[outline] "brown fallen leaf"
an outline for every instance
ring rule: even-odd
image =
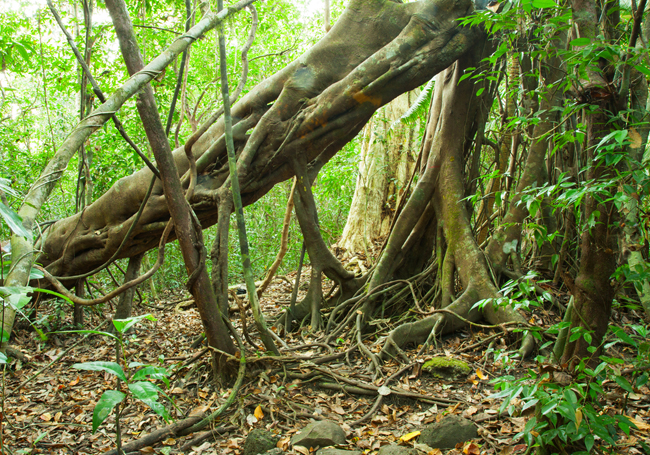
[[[50,422],[48,421],[52,420],[52,415],[49,413],[45,413],[41,415],[40,414],[39,418],[44,421],[46,422]]]
[[[262,410],[261,405],[258,405],[255,410],[254,412],[254,416],[259,420],[261,420],[264,416],[264,414]]]
[[[310,452],[309,451],[306,447],[297,445],[299,446],[294,446],[293,448],[295,451],[300,453],[304,455],[309,455]]]
[[[463,454],[468,455],[480,455],[480,449],[478,445],[472,442],[469,442],[464,445],[462,450]]]

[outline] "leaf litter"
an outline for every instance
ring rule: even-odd
[[[307,326],[298,331],[283,337],[290,349],[281,349],[284,362],[274,362],[247,347],[247,376],[234,404],[214,423],[212,427],[232,427],[231,431],[208,439],[184,451],[179,451],[193,436],[170,438],[134,453],[149,454],[242,454],[246,435],[254,428],[267,429],[281,436],[277,446],[288,453],[309,455],[314,448],[291,447],[290,437],[311,421],[326,419],[336,422],[346,431],[349,447],[371,455],[390,442],[410,446],[427,455],[512,455],[526,452],[528,446],[512,438],[522,431],[534,411],[534,407],[517,416],[499,414],[501,400],[487,400],[494,390],[490,380],[504,374],[503,360],[493,361],[485,355],[488,345],[484,340],[492,340],[492,346],[514,348],[514,341],[490,331],[466,331],[453,334],[420,357],[416,346],[404,351],[413,364],[399,378],[387,385],[384,380],[405,367],[393,361],[385,362],[378,380],[368,370],[368,359],[357,350],[351,350],[355,340],[338,339],[336,347],[322,344],[322,332],[312,333]],[[103,392],[115,388],[115,377],[107,373],[74,370],[72,364],[90,361],[115,361],[115,349],[111,340],[93,334],[66,353],[83,335],[76,333],[51,334],[45,343],[36,334],[23,329],[17,331],[14,344],[29,355],[30,362],[13,361],[4,373],[3,443],[12,453],[93,454],[102,453],[115,448],[115,419],[112,413],[95,434],[91,433],[93,409]],[[126,361],[163,366],[173,371],[170,387],[164,391],[174,400],[174,406],[163,400],[174,419],[211,412],[226,400],[231,389],[215,389],[210,376],[210,358],[204,345],[196,342],[203,329],[198,312],[187,303],[192,297],[168,292],[153,308],[134,304],[135,315],[152,313],[158,321],[141,323],[127,338],[125,350]],[[604,384],[609,393],[604,397],[608,410],[621,412],[626,402],[628,415],[638,429],[619,439],[620,453],[643,454],[639,441],[647,441],[650,430],[648,423],[650,391],[645,385],[636,394],[627,394],[614,383]],[[439,421],[447,414],[456,414],[471,420],[478,426],[480,438],[446,451],[417,442],[421,426]],[[162,418],[141,402],[127,398],[120,422],[123,442],[134,440],[166,425]],[[424,361],[441,353],[465,361],[473,367],[466,380],[446,382],[424,374],[420,368]],[[271,321],[282,312],[288,301],[295,274],[274,279],[261,301],[265,314]],[[534,315],[537,323],[547,327],[560,320],[551,310],[538,309]],[[532,360],[527,360],[510,368],[508,373],[520,377],[527,370],[541,368]],[[101,323],[104,316],[93,311],[86,314],[86,327],[94,327]],[[313,361],[326,354],[344,354],[329,363],[317,364]],[[381,337],[366,346],[375,353],[380,346]],[[62,358],[31,380],[26,381],[62,354]],[[255,339],[253,317],[248,310],[248,328]],[[234,325],[241,331],[241,323],[235,313],[232,317]],[[310,273],[308,266],[303,272],[306,280]]]

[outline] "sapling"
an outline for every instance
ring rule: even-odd
[[[123,349],[124,344],[123,335],[142,319],[156,320],[152,315],[148,314],[121,320],[117,319],[112,321],[115,328],[115,334],[107,332],[89,330],[73,331],[79,333],[94,333],[111,338],[115,340],[116,356],[117,362],[99,361],[79,363],[73,365],[77,370],[104,371],[117,377],[116,389],[105,391],[93,409],[92,430],[93,434],[115,408],[117,452],[121,454],[121,436],[120,425],[121,403],[130,395],[143,402],[167,422],[172,421],[170,414],[163,404],[159,402],[159,394],[163,395],[173,404],[171,398],[151,380],[162,380],[169,388],[168,372],[166,368],[134,362],[127,364]],[[127,365],[126,373],[119,363]],[[123,391],[122,384],[126,384],[127,388]]]

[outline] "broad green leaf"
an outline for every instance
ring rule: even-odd
[[[165,419],[165,421],[170,421],[171,417],[163,404],[158,401],[158,393],[164,393],[159,387],[152,383],[147,381],[142,381],[131,383],[128,386],[130,390],[136,398],[148,405],[152,410]]]
[[[169,386],[169,382],[167,378],[169,374],[166,368],[162,367],[150,366],[145,366],[139,370],[133,375],[132,380],[137,381],[142,380],[148,378],[154,379],[163,380],[167,386]]]
[[[615,376],[615,380],[618,385],[627,392],[631,393],[635,392],[634,391],[631,385],[627,379],[621,376],[616,375],[618,376]]]
[[[113,320],[113,323],[116,329],[119,333],[124,333],[137,323],[143,319],[147,319],[152,321],[156,321],[156,318],[150,314],[145,314],[147,315],[142,315],[135,317],[130,318],[121,320],[119,319]]]
[[[7,363],[8,359],[7,357],[4,353],[0,352],[0,364],[2,364]],[[4,329],[3,332],[4,333],[5,333]]]
[[[16,310],[19,310],[29,303],[31,299],[27,294],[33,291],[33,288],[26,286],[12,286],[8,287],[0,287],[0,296],[7,302]]]
[[[624,331],[625,330],[614,325],[610,326],[610,330],[614,333],[614,335],[626,343],[627,343],[632,346],[636,347],[637,343]]]
[[[588,452],[591,452],[591,450],[594,444],[595,440],[594,436],[591,434],[589,434],[585,436],[585,445]]]
[[[556,7],[558,6],[555,1],[551,0],[532,0],[532,6],[535,8],[549,8]]]
[[[135,397],[143,401],[148,400],[157,400],[160,389],[154,384],[150,382],[146,381],[141,381],[137,382],[129,383],[128,386],[131,391]]]
[[[97,429],[101,424],[109,415],[114,407],[118,404],[123,401],[126,396],[124,393],[114,390],[106,390],[95,406],[93,413],[92,432],[95,433]]]
[[[2,202],[0,202],[0,215],[5,221],[13,233],[20,236],[31,239],[31,233],[23,227],[22,220],[18,214],[8,207]]]
[[[120,365],[114,362],[98,361],[93,362],[89,362],[73,364],[73,368],[82,370],[97,371],[103,371],[107,372],[116,376],[123,381],[127,381],[126,377],[122,368]]]
[[[579,47],[586,46],[592,43],[590,38],[577,38],[579,39],[575,39],[570,42],[570,45],[574,47]]]

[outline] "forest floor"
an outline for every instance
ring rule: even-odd
[[[417,444],[417,437],[404,436],[448,414],[458,414],[471,420],[478,426],[480,438],[455,449],[429,451],[429,455],[444,454],[491,454],[508,455],[527,452],[523,439],[513,439],[522,430],[535,408],[512,415],[498,411],[503,400],[487,398],[495,392],[493,380],[507,374],[520,377],[531,371],[539,373],[543,366],[530,359],[522,363],[488,352],[489,347],[497,351],[517,348],[517,334],[500,335],[492,329],[466,330],[444,338],[438,346],[418,357],[415,345],[405,352],[412,364],[401,376],[389,384],[394,392],[384,398],[374,413],[368,414],[379,396],[377,391],[384,381],[406,365],[389,360],[376,380],[368,370],[369,360],[358,349],[329,363],[316,364],[314,360],[325,355],[344,352],[355,344],[345,336],[338,339],[336,347],[322,345],[322,335],[304,328],[284,338],[290,349],[283,349],[283,361],[271,361],[247,344],[248,369],[246,379],[233,405],[213,424],[230,430],[216,438],[207,439],[179,453],[179,449],[193,437],[168,439],[153,447],[146,447],[138,453],[241,454],[247,433],[254,428],[264,428],[281,435],[280,447],[290,452],[288,439],[313,419],[330,419],[347,431],[349,448],[372,454],[387,443]],[[115,448],[115,420],[112,414],[93,435],[91,429],[93,409],[103,391],[116,388],[115,376],[102,372],[76,370],[72,364],[89,361],[116,361],[113,341],[97,334],[50,333],[44,342],[34,330],[19,330],[13,344],[28,355],[28,362],[12,361],[4,371],[2,389],[4,399],[3,442],[7,453],[97,454]],[[157,321],[142,321],[125,342],[126,361],[167,367],[172,372],[170,388],[163,387],[175,403],[174,409],[163,399],[174,419],[181,419],[189,414],[217,409],[231,391],[213,389],[209,372],[210,357],[203,345],[190,348],[202,330],[200,318],[187,295],[169,292],[156,302],[135,304],[134,314],[152,314]],[[604,385],[609,394],[601,398],[611,412],[622,412],[642,423],[650,419],[650,390],[644,385],[638,393],[626,394],[614,381]],[[142,402],[128,399],[121,418],[123,442],[129,442],[165,425],[164,421]],[[435,356],[447,356],[467,362],[472,369],[466,378],[448,383],[422,372],[422,363]],[[283,279],[276,278],[262,299],[263,310],[270,320],[287,306],[295,273]],[[617,453],[644,454],[640,441],[648,441],[648,427],[619,435]],[[527,318],[543,328],[560,321],[553,309],[539,308]],[[384,321],[375,336],[366,341],[367,348],[378,353],[383,338],[398,321]],[[41,305],[40,317],[60,318],[59,327],[71,324],[71,310],[61,316]],[[86,329],[95,328],[105,321],[104,315],[92,310],[86,312]],[[613,319],[625,324],[628,312],[618,312]],[[623,347],[609,355],[625,356]],[[236,312],[230,317],[241,328]],[[248,329],[255,330],[249,313]],[[303,283],[310,276],[306,268]]]

